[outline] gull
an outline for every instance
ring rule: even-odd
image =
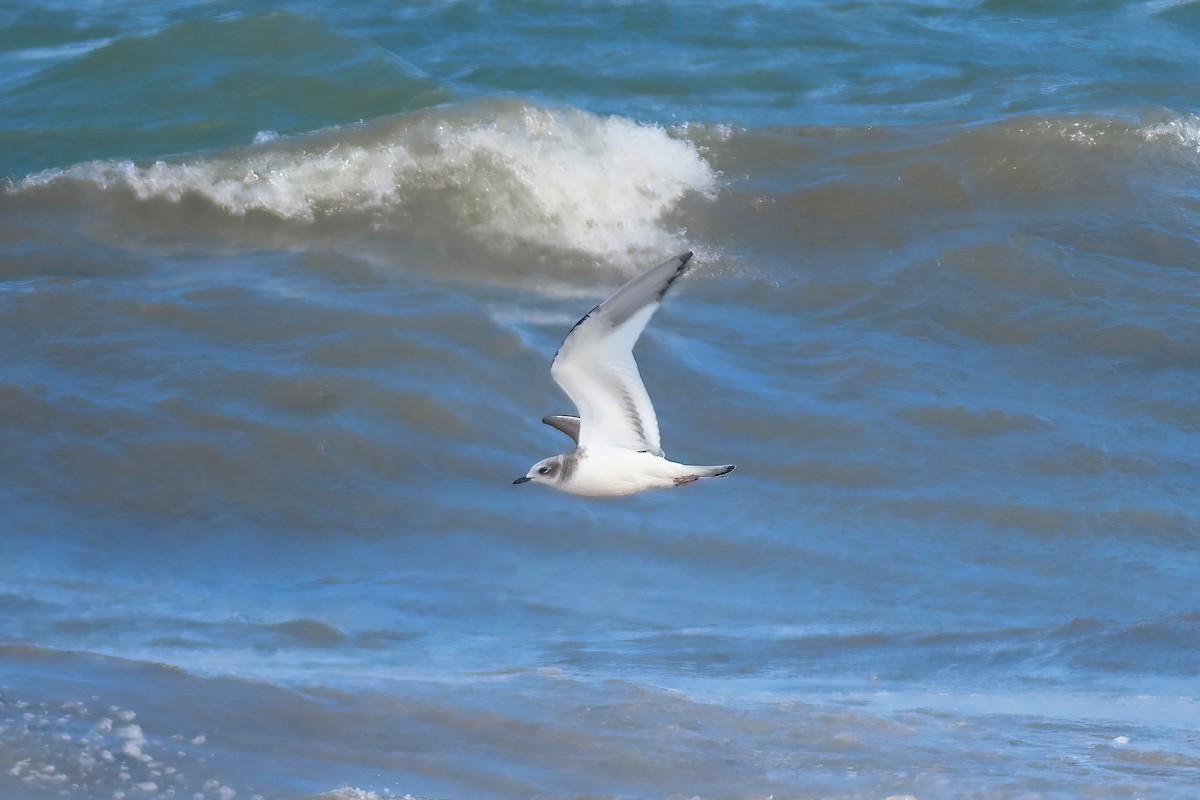
[[[633,347],[674,281],[683,275],[693,254],[687,251],[633,279],[581,318],[568,333],[552,362],[551,375],[577,407],[579,416],[557,415],[544,417],[541,421],[568,435],[577,445],[572,451],[541,460],[513,484],[540,483],[570,494],[595,497],[625,496],[652,489],[683,486],[703,478],[723,476],[733,471],[735,465],[699,466],[676,463],[664,457],[656,414],[633,356]]]

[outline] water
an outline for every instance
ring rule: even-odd
[[[1186,2],[578,3],[10,3],[0,7],[0,503],[0,798],[614,798],[1190,797],[1199,783],[1200,489],[1200,109],[1195,105],[1200,4]],[[548,376],[549,360],[572,322],[629,276],[688,248],[696,260],[638,346],[668,455],[695,463],[737,463],[730,478],[618,501],[584,501],[510,482],[567,441],[538,418],[572,409]]]

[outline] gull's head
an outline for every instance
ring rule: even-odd
[[[564,456],[559,455],[544,459],[533,466],[526,475],[513,481],[514,485],[525,483],[530,481],[549,485],[556,485],[562,480],[564,471],[563,466]]]

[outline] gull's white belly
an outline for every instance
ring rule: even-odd
[[[688,474],[686,467],[650,453],[639,452],[623,449],[605,449],[585,452],[578,459],[575,469],[559,487],[563,491],[573,494],[596,497],[628,495],[651,489],[675,486],[675,479]]]

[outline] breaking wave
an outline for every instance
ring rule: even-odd
[[[449,238],[465,234],[507,247],[527,245],[583,251],[604,261],[643,251],[658,253],[676,248],[682,239],[666,218],[685,194],[714,195],[718,177],[693,144],[660,127],[568,109],[552,109],[511,101],[493,101],[422,111],[351,129],[333,129],[294,139],[261,133],[253,146],[227,153],[145,163],[122,160],[93,161],[30,175],[11,186],[17,192],[77,190],[82,186],[136,204],[179,205],[198,201],[234,217],[266,215],[290,222],[319,223],[340,219],[366,220],[371,228],[428,235],[432,229]]]

